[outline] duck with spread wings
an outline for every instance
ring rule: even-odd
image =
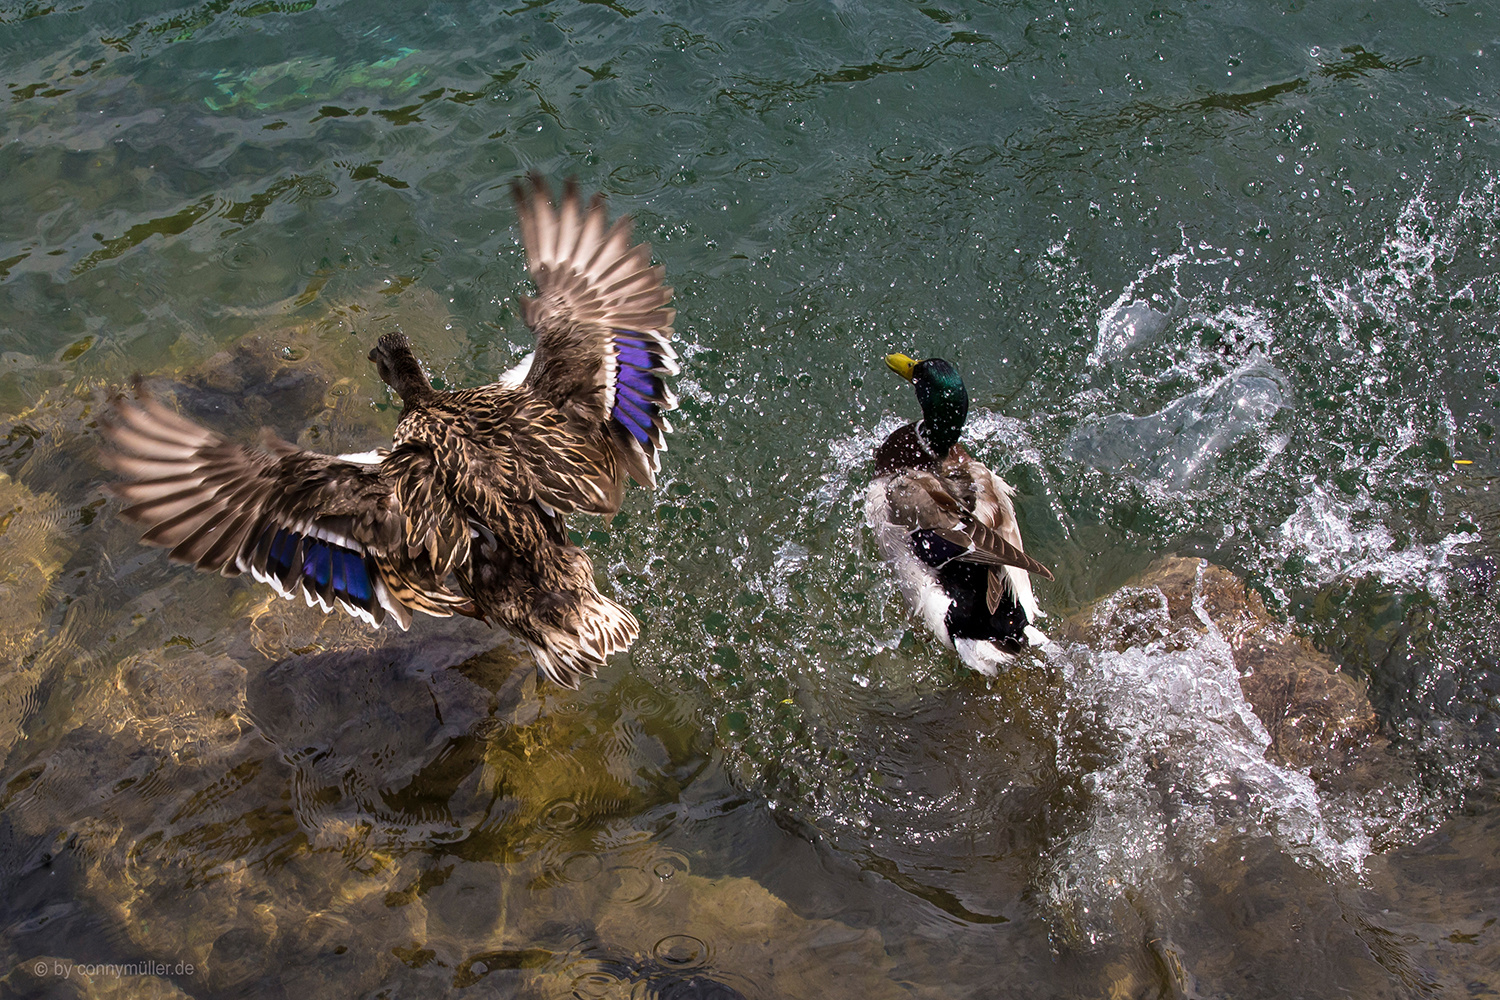
[[[1052,578],[1050,571],[1025,553],[1013,503],[1014,489],[968,453],[958,441],[968,415],[968,394],[961,377],[949,362],[939,358],[917,361],[899,353],[886,357],[888,366],[913,384],[924,418],[894,430],[875,451],[875,477],[867,493],[866,515],[884,559],[892,565],[905,599],[943,644],[957,651],[964,664],[993,677],[1023,646],[1041,644],[1046,639],[1033,624],[1039,613],[1029,574]]]
[[[140,389],[136,402],[119,399],[107,421],[104,460],[124,478],[110,490],[129,504],[121,515],[148,526],[142,541],[169,548],[171,560],[229,576],[247,574],[325,611],[340,609],[377,626],[390,619],[405,630],[417,610],[433,616],[470,615],[505,627],[527,642],[544,677],[571,688],[635,639],[640,627],[630,611],[598,593],[588,554],[569,541],[564,518],[574,512],[612,515],[620,506],[627,477],[653,488],[676,400],[666,380],[678,371],[673,343],[671,293],[646,244],[632,244],[629,216],[610,222],[601,196],[585,203],[571,181],[555,205],[543,181],[513,185],[528,264],[538,295],[520,299],[522,316],[537,338],[535,351],[493,385],[452,391],[435,391],[404,334],[387,332],[369,354],[383,380],[399,394],[404,408],[390,447],[363,456],[331,456],[305,451],[265,430],[258,445],[236,444],[174,412]]]

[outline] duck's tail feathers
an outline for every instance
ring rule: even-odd
[[[1020,647],[987,639],[958,638],[954,640],[954,647],[963,663],[985,676],[996,677],[1002,669],[1008,669],[1018,658]],[[1032,625],[1027,625],[1024,629],[1022,640],[1025,646],[1036,647],[1048,643],[1046,635]]]
[[[559,686],[576,689],[583,678],[595,676],[599,668],[615,653],[626,651],[639,633],[639,622],[629,610],[601,595],[593,594],[585,597],[567,628],[533,624],[525,636],[541,673]]]
[[[1009,643],[986,639],[959,638],[954,640],[954,648],[962,662],[972,669],[988,677],[996,677],[1003,670],[1008,670],[1017,660],[1021,648]],[[1034,632],[1041,637],[1040,632],[1028,626],[1026,638],[1027,645],[1037,644],[1030,633]]]

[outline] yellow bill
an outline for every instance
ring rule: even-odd
[[[908,380],[912,380],[913,369],[919,362],[903,354],[895,353],[886,356],[886,363],[895,372]]]

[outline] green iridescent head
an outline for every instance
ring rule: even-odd
[[[966,420],[969,400],[962,378],[953,366],[943,359],[935,358],[919,361],[902,354],[891,354],[885,359],[891,369],[911,381],[923,413],[923,419],[918,426],[918,433],[925,446],[937,457],[943,458],[958,440]]]

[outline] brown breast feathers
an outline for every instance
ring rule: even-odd
[[[914,468],[928,468],[935,465],[935,460],[922,446],[917,436],[915,424],[907,424],[891,433],[875,452],[875,475],[879,477]]]

